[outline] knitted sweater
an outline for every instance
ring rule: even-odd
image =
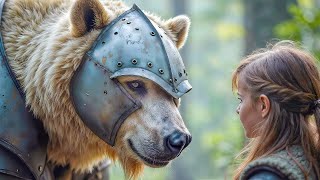
[[[259,168],[260,167],[266,167],[270,169],[270,168],[287,179],[292,180],[304,180],[306,179],[304,174],[297,163],[295,162],[299,163],[302,168],[303,166],[304,171],[309,172],[308,176],[308,180],[312,180],[316,179],[315,173],[311,169],[309,173],[310,166],[309,168],[309,162],[306,158],[304,154],[303,150],[301,146],[293,146],[289,148],[289,151],[292,156],[288,155],[288,151],[284,150],[278,152],[272,155],[262,158],[256,160],[248,164],[247,166],[242,173],[240,177],[240,180],[247,180],[253,172],[254,170]],[[293,155],[294,159],[292,157]]]

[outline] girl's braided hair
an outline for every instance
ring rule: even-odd
[[[238,86],[238,81],[240,76],[244,78],[245,84],[253,99],[257,99],[259,95],[264,94],[269,98],[271,107],[267,119],[257,126],[256,131],[259,137],[251,139],[250,143],[245,147],[241,154],[246,156],[236,172],[235,179],[239,179],[242,170],[252,161],[261,157],[267,156],[275,152],[297,144],[302,146],[306,156],[317,175],[320,179],[319,165],[320,159],[320,145],[319,141],[320,127],[320,107],[319,103],[320,93],[320,79],[319,72],[315,63],[316,59],[311,54],[304,50],[300,49],[291,41],[282,41],[268,48],[258,50],[244,59],[237,68],[232,77],[232,86],[235,91]],[[302,169],[307,178],[309,169]]]

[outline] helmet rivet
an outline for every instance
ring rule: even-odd
[[[177,79],[175,78],[174,77],[174,81],[177,82]]]
[[[135,30],[139,30],[139,28],[135,28]]]
[[[117,35],[118,33],[119,32],[114,32],[114,35]]]
[[[161,74],[165,74],[164,73],[163,69],[159,69],[159,73]]]
[[[136,59],[132,59],[132,64],[136,65],[138,61]]]
[[[43,169],[42,166],[39,166],[38,169],[41,173]]]
[[[122,62],[118,62],[117,65],[119,67],[120,67],[124,64]]]
[[[182,73],[180,71],[179,73],[179,77],[182,77]]]
[[[152,62],[148,62],[147,64],[149,68],[152,68],[153,66]]]
[[[128,23],[127,21],[127,24],[131,24],[130,20]]]
[[[103,41],[102,44],[105,44],[105,41]]]
[[[127,19],[123,18],[122,21],[125,21]]]
[[[151,36],[155,36],[155,32],[151,32],[151,34],[150,32]]]
[[[169,82],[172,83],[174,81],[171,79],[169,79]]]

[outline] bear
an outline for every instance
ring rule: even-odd
[[[121,1],[103,0],[5,0],[1,23],[1,32],[8,62],[25,96],[25,103],[32,113],[41,123],[48,137],[46,152],[46,163],[55,166],[68,166],[73,172],[89,172],[102,161],[107,158],[113,161],[119,160],[127,177],[135,179],[140,176],[145,165],[156,168],[165,166],[172,160],[180,155],[181,151],[191,142],[191,136],[179,112],[180,98],[174,97],[153,81],[145,77],[134,75],[117,76],[116,80],[129,95],[141,102],[141,107],[127,116],[119,128],[113,145],[106,143],[85,124],[76,109],[72,97],[70,90],[72,79],[80,66],[83,58],[95,42],[102,30],[118,17],[130,8]],[[182,48],[188,36],[190,25],[190,19],[184,15],[177,16],[168,20],[164,20],[153,14],[145,12],[148,19],[157,26],[161,28],[177,49]]]

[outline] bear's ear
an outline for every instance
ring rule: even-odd
[[[82,36],[93,29],[97,29],[101,28],[106,25],[111,21],[113,16],[111,12],[107,11],[99,1],[100,0],[76,0],[72,6],[71,11],[70,17],[71,23],[71,33],[74,37],[78,37]]]
[[[190,20],[187,16],[183,15],[180,15],[168,20],[168,21],[165,22],[165,27],[170,31],[173,36],[173,40],[176,44],[177,48],[179,49],[184,45],[187,38],[190,26]]]

